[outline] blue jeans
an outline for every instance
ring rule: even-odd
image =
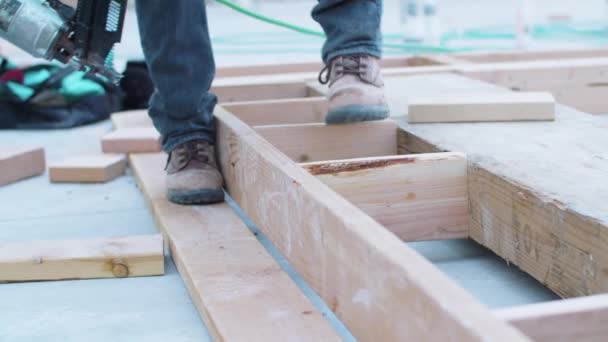
[[[191,140],[202,139],[214,144],[215,132],[213,113],[218,98],[208,91],[215,75],[215,66],[207,22],[205,7],[202,0],[136,0],[137,14],[143,49],[147,64],[156,90],[150,101],[149,114],[163,138],[163,147],[168,153],[178,145]],[[327,40],[323,47],[322,58],[325,63],[338,56],[357,54],[365,54],[380,57],[382,0],[320,0],[311,13],[313,18],[321,24],[327,36]]]

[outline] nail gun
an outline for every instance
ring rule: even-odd
[[[126,10],[127,0],[78,0],[75,8],[65,4],[58,0],[0,0],[0,36],[32,55],[49,60],[57,60],[78,69],[85,70],[104,75],[116,83],[121,76],[105,64],[106,60],[110,55],[115,44],[120,42]]]

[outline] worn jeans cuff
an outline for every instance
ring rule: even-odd
[[[215,141],[208,133],[202,132],[192,132],[194,133],[180,135],[176,137],[172,138],[167,138],[162,147],[165,152],[169,153],[175,148],[179,145],[183,144],[190,141],[197,140],[204,140],[214,145]]]
[[[359,44],[356,46],[343,48],[332,52],[328,53],[324,60],[325,63],[327,64],[333,59],[340,56],[355,55],[369,55],[374,57],[381,58],[382,53],[380,48],[374,44],[367,44],[363,45]]]

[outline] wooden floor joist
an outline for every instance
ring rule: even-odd
[[[412,241],[469,238],[468,225],[469,218],[466,174],[467,170],[466,157],[460,153],[437,153],[403,156],[378,157],[321,162],[302,164],[303,167],[325,184],[390,230],[405,241]]]
[[[265,249],[227,203],[205,206],[182,206],[171,204],[166,198],[164,165],[167,156],[159,154],[134,154],[130,156],[130,163],[153,212],[158,225],[169,245],[172,257],[200,314],[215,341],[340,341],[339,337],[330,325]]]
[[[126,277],[160,275],[164,274],[164,264],[163,241],[161,235],[150,235],[82,240],[50,241],[39,241],[4,243],[0,243],[0,282],[12,282],[75,279]]]
[[[234,199],[306,280],[328,304],[360,341],[400,340],[469,340],[522,341],[527,339],[517,331],[495,318],[468,294],[390,232],[300,167],[233,115],[221,108],[216,108],[218,128],[218,151],[227,186]]]
[[[519,306],[495,311],[496,315],[515,326],[536,342],[569,342],[573,341],[580,342],[600,342],[608,340],[608,294],[592,296],[537,304]]]
[[[392,155],[396,154],[397,128],[396,122],[392,120],[383,120],[385,121],[370,122],[348,125],[328,125],[321,123],[263,126],[254,127],[256,131],[278,149],[297,162],[304,162]]]
[[[257,83],[253,85],[233,84],[235,85],[225,84],[215,84],[210,91],[216,95],[221,103],[261,100],[288,98],[301,98],[308,97],[312,95],[311,91],[305,82],[296,81],[294,82],[275,82]]]
[[[251,101],[229,103],[222,105],[236,115],[243,121],[251,126],[291,124],[314,123],[324,122],[327,111],[327,101],[325,97],[310,97],[304,98],[271,100]]]

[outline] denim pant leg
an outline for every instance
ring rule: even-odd
[[[327,39],[323,47],[322,56],[323,60],[326,64],[335,57],[344,55],[365,54],[381,58],[381,47],[382,39],[381,30],[382,0],[319,0],[312,12],[313,19],[319,23],[325,32]]]
[[[215,67],[210,39],[208,31],[205,4],[200,0],[180,0],[176,1],[160,0],[136,0],[137,14],[143,50],[156,90],[150,101],[149,114],[163,138],[163,149],[168,152],[181,143],[196,139],[204,139],[214,144],[215,136],[213,111],[218,99],[208,91],[215,74]]]

